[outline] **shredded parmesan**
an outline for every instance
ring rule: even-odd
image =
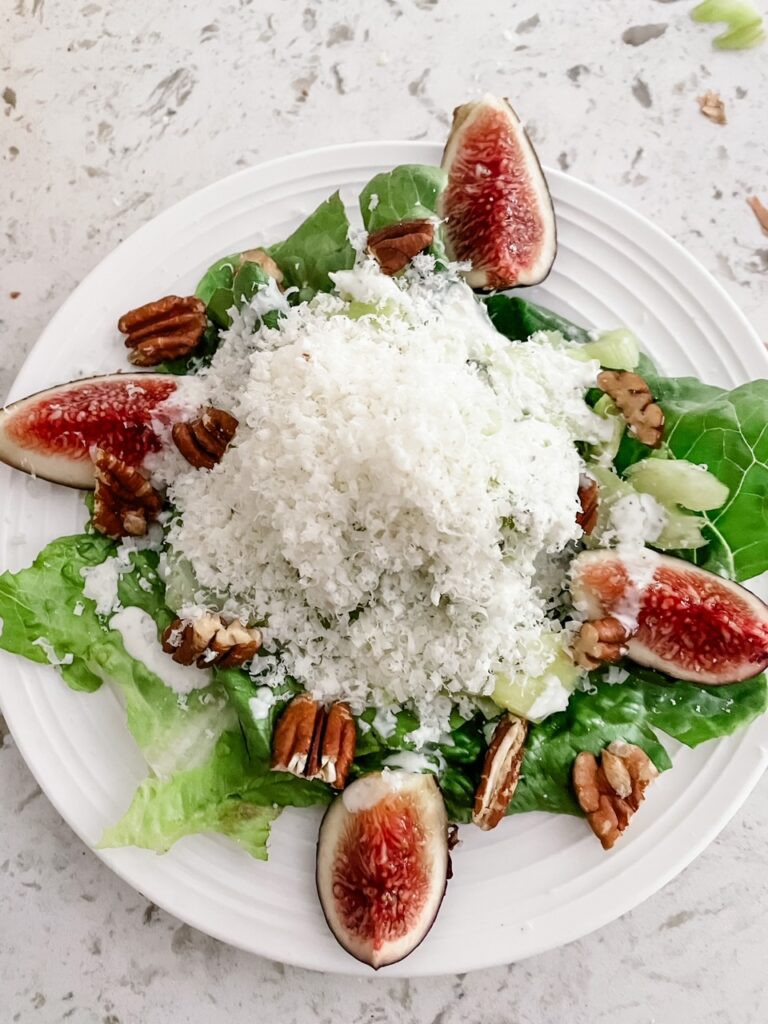
[[[189,563],[210,609],[263,624],[265,649],[279,651],[280,666],[319,699],[345,698],[355,709],[408,705],[419,715],[421,727],[411,738],[420,746],[446,730],[451,708],[494,690],[494,672],[505,669],[537,677],[545,673],[554,653],[546,635],[561,628],[551,618],[536,579],[579,535],[577,489],[583,466],[574,442],[599,443],[611,427],[584,403],[585,390],[593,385],[599,365],[571,358],[569,344],[540,335],[525,343],[509,343],[493,327],[469,288],[449,273],[434,274],[434,261],[423,260],[401,280],[384,276],[373,261],[361,260],[355,269],[335,274],[335,291],[286,310],[276,330],[263,326],[252,308],[236,314],[209,369],[201,375],[206,402],[232,412],[240,422],[234,442],[214,470],[168,472],[170,498],[179,514],[168,534],[176,561]]]

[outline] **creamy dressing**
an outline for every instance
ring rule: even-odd
[[[164,653],[158,640],[156,623],[148,613],[138,607],[127,607],[114,614],[110,620],[109,626],[120,634],[126,651],[130,656],[143,663],[146,668],[155,675],[167,686],[179,694],[187,694],[194,690],[208,686],[212,680],[211,670],[180,665],[173,661],[170,655]]]
[[[434,773],[440,767],[437,755],[427,755],[418,751],[402,750],[387,757],[383,762],[387,767],[400,769],[412,773]]]
[[[45,654],[50,664],[54,666],[64,666],[72,664],[75,656],[71,653],[66,653],[60,657],[57,655],[53,646],[46,638],[39,637],[32,642],[33,646],[37,646],[41,648]]]
[[[342,797],[345,809],[350,813],[356,813],[370,809],[384,799],[405,788],[409,779],[409,773],[405,771],[393,770],[386,768],[379,774],[373,774],[365,776],[343,790]]]

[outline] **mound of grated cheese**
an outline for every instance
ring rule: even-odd
[[[569,344],[541,333],[525,343],[510,343],[497,333],[468,286],[424,260],[401,281],[385,277],[371,261],[335,275],[335,291],[289,309],[275,331],[260,326],[254,309],[237,314],[201,384],[201,400],[230,411],[240,420],[235,441],[213,471],[169,471],[170,497],[181,515],[169,533],[173,558],[189,562],[201,590],[181,614],[193,619],[203,606],[264,624],[265,648],[277,651],[267,683],[291,674],[319,699],[347,699],[355,709],[409,705],[420,716],[419,745],[446,730],[451,707],[493,691],[495,671],[506,667],[535,677],[545,672],[554,654],[543,638],[562,627],[545,612],[551,595],[536,586],[546,569],[579,534],[577,491],[582,464],[574,442],[605,440],[607,424],[584,403],[584,391],[594,384],[598,364],[575,361],[568,353]]]

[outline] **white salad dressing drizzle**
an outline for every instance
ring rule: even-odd
[[[411,773],[434,773],[444,767],[444,760],[437,752],[428,754],[419,751],[403,750],[388,756],[383,763],[390,768],[396,768]]]
[[[148,613],[137,607],[128,607],[122,609],[112,616],[109,623],[110,627],[120,633],[126,652],[132,657],[141,662],[168,687],[179,694],[187,694],[194,690],[208,686],[212,680],[211,670],[180,665],[173,661],[170,655],[164,653],[158,639],[156,623]]]
[[[401,791],[406,785],[409,780],[410,772],[385,768],[381,773],[365,776],[346,788],[342,792],[342,799],[346,810],[350,813],[356,813],[370,809],[393,793]]]

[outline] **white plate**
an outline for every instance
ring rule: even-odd
[[[663,775],[617,849],[605,855],[582,820],[534,813],[511,818],[490,834],[464,827],[444,907],[427,940],[411,957],[381,973],[400,977],[455,972],[518,960],[577,938],[626,912],[673,877],[711,841],[755,785],[768,758],[768,717],[732,738],[691,750],[674,747],[675,769]],[[127,366],[114,325],[119,313],[164,293],[189,293],[203,270],[219,255],[281,238],[338,186],[352,209],[361,186],[376,172],[402,162],[438,163],[441,147],[427,143],[398,142],[345,146],[304,153],[249,169],[191,196],[145,226],[108,257],[71,296],[46,329],[15,382],[12,398],[82,374]],[[578,321],[603,326],[626,324],[638,331],[650,353],[671,374],[693,373],[714,384],[734,384],[765,373],[768,360],[754,332],[718,284],[675,242],[624,206],[575,179],[549,171],[561,238],[556,268],[544,286],[528,294]],[[274,825],[270,863],[260,864],[223,839],[207,835],[184,839],[165,857],[134,849],[101,852],[97,855],[130,884],[177,917],[226,942],[275,959],[321,970],[363,974],[369,971],[342,952],[325,927],[313,887],[314,846],[319,813],[288,810]],[[90,845],[121,815],[146,770],[127,729],[118,700],[106,686],[94,696],[74,693],[49,669],[3,655],[0,665],[0,699],[13,736],[40,786],[73,829]],[[47,540],[78,529],[83,519],[80,496],[0,467],[5,520],[0,529],[0,565],[16,569],[29,563]]]

